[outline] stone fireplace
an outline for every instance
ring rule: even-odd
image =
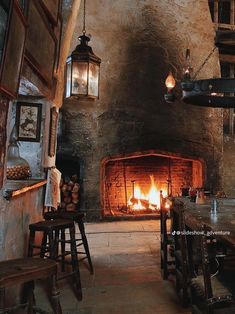
[[[192,55],[192,67],[196,71],[213,47],[215,35],[207,1],[195,4],[191,1],[173,2],[169,5],[168,1],[116,1],[108,0],[100,6],[100,1],[87,2],[89,31],[92,35],[92,47],[97,55],[101,57],[100,98],[94,101],[81,99],[66,100],[62,107],[62,152],[80,161],[81,198],[80,209],[86,213],[87,220],[97,220],[110,213],[108,201],[113,212],[117,208],[124,210],[123,215],[133,186],[139,184],[144,194],[148,192],[152,177],[158,188],[167,189],[167,184],[171,176],[172,193],[176,196],[184,185],[203,186],[214,192],[221,190],[222,185],[223,121],[221,109],[195,107],[180,101],[181,92],[176,88],[177,100],[171,104],[164,102],[164,94],[166,90],[164,83],[170,67],[175,72],[179,82],[185,61],[185,49],[190,48]],[[217,77],[220,73],[218,56],[215,52],[200,72],[199,78]],[[77,38],[75,35],[71,47],[71,52],[77,44]],[[75,34],[80,32],[81,13]],[[109,27],[104,32],[104,20]],[[144,167],[144,173],[135,168],[140,169]],[[118,171],[118,179],[114,173]],[[119,188],[119,180],[123,186]]]
[[[170,195],[175,196],[181,195],[181,189],[184,187],[190,187],[199,188],[203,186],[204,182],[204,163],[200,160],[183,155],[152,150],[148,152],[134,153],[124,156],[118,156],[105,158],[102,162],[101,169],[101,203],[103,216],[154,215],[159,214],[160,204],[160,198]]]

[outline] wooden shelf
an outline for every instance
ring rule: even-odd
[[[7,200],[9,200],[13,197],[17,196],[21,194],[40,187],[46,184],[48,180],[44,179],[29,179],[27,180],[8,180],[4,188],[3,195]]]

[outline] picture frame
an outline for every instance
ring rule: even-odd
[[[6,32],[4,36],[4,45],[1,58],[0,73],[0,91],[4,93],[7,97],[12,98],[17,98],[20,79],[20,75],[23,61],[24,51],[26,36],[26,31],[27,25],[25,17],[23,15],[18,1],[13,0],[9,8],[9,13]]]
[[[18,140],[21,141],[38,142],[40,141],[41,123],[41,112],[42,104],[36,103],[27,103],[19,102],[17,103],[16,112],[16,124],[18,135]]]
[[[57,133],[57,129],[59,113],[57,111],[56,107],[52,107],[50,113],[50,124],[49,141],[49,145],[48,154],[50,157],[54,157],[55,155],[56,145]]]

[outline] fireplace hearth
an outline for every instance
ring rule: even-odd
[[[116,156],[107,158],[103,160],[101,170],[101,199],[103,216],[117,216],[121,217],[130,216],[143,216],[159,215],[161,199],[170,196],[180,196],[183,188],[188,187],[198,188],[203,186],[204,182],[204,165],[203,161],[198,159],[187,156],[177,155],[173,153],[158,152],[154,152],[149,152],[135,153],[124,156]]]

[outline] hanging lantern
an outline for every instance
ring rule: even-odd
[[[86,36],[85,23],[85,8],[86,0],[84,0],[84,11],[83,30],[83,34],[79,38],[80,42],[72,53],[67,59],[66,87],[66,98],[76,97],[77,98],[83,97],[88,98],[98,98],[99,94],[99,76],[101,59],[94,54],[91,47],[88,44],[90,38]]]

